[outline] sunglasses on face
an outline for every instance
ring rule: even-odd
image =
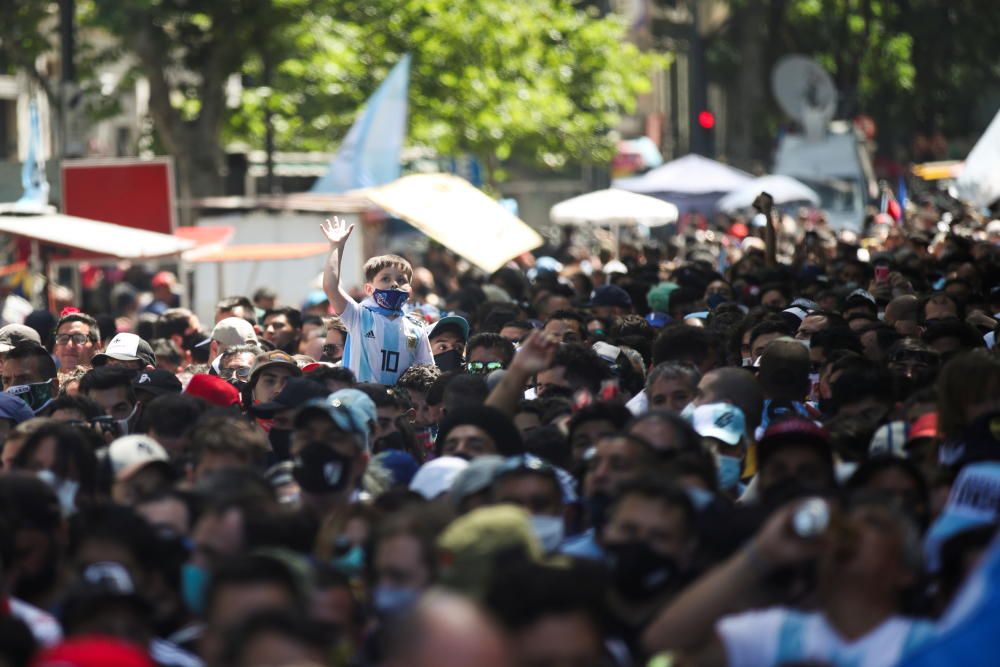
[[[492,362],[468,362],[466,365],[467,372],[471,374],[487,374],[496,370],[504,369],[504,365],[502,362],[494,361]]]
[[[55,343],[58,345],[67,345],[71,341],[77,345],[85,345],[90,339],[87,334],[77,333],[75,334],[57,334],[54,338]]]
[[[243,366],[245,367],[227,368],[220,369],[220,377],[225,380],[230,380],[234,378],[243,381],[248,381],[251,374],[251,367]]]

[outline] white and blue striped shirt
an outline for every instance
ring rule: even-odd
[[[433,358],[428,338],[428,330],[406,317],[389,318],[349,299],[345,311],[339,315],[348,330],[343,357],[343,365],[351,370],[360,382],[394,385],[402,373],[413,364],[433,364]]]

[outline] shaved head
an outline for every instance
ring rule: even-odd
[[[389,634],[386,660],[382,663],[383,667],[465,667],[472,665],[479,667],[514,667],[502,631],[476,604],[467,598],[441,592],[431,592],[423,596],[411,614],[397,620]]]
[[[698,404],[704,404],[720,402],[730,403],[741,409],[744,414],[747,433],[751,436],[760,424],[764,397],[761,387],[752,373],[740,368],[726,367],[710,371],[703,377],[698,386],[700,394]]]

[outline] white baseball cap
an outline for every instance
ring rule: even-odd
[[[445,456],[429,461],[420,468],[411,481],[409,489],[418,493],[428,500],[432,500],[449,491],[456,477],[470,465],[468,461],[458,457]]]
[[[113,441],[108,448],[108,456],[115,479],[120,480],[126,479],[146,465],[155,462],[169,463],[169,456],[164,448],[157,442],[148,436],[139,434],[122,436]]]
[[[725,403],[713,403],[702,405],[695,408],[692,418],[692,424],[695,430],[703,437],[715,438],[730,446],[738,445],[745,431],[745,418],[741,409],[731,404]]]

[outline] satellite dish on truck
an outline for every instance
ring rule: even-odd
[[[834,82],[828,72],[814,60],[801,55],[785,55],[777,62],[771,73],[772,91],[781,109],[802,126],[808,139],[812,141],[821,140],[826,134],[829,123],[833,118],[837,108],[838,96]]]

